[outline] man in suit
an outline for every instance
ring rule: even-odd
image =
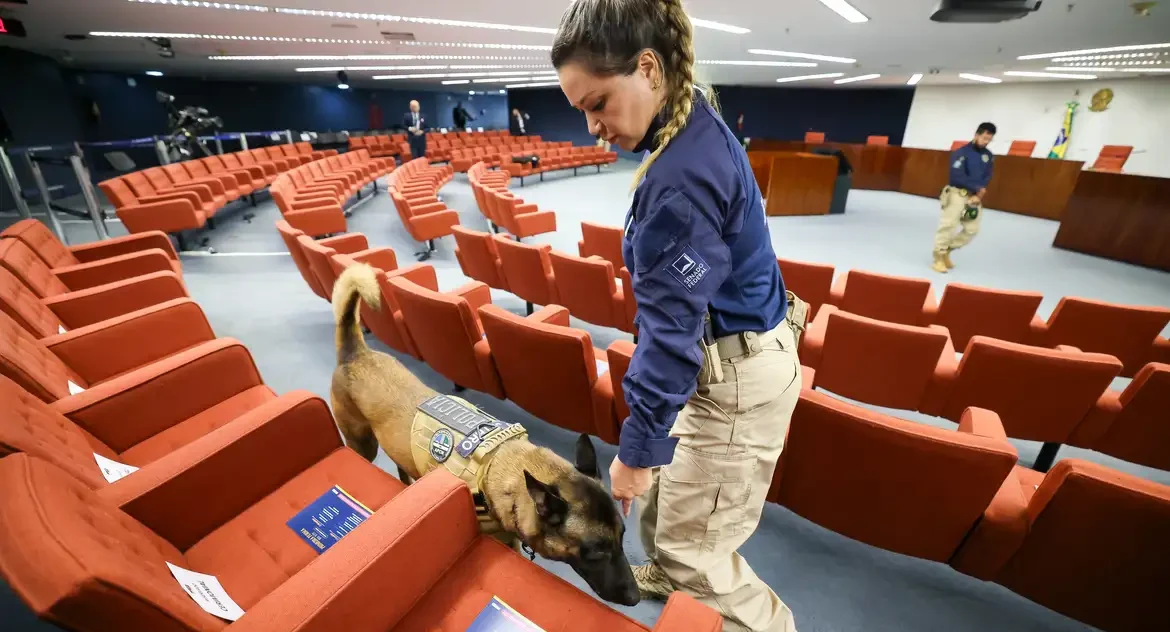
[[[427,144],[425,135],[426,127],[426,121],[420,111],[420,106],[418,100],[412,100],[409,105],[410,111],[404,115],[403,126],[407,129],[409,146],[413,158],[425,157]]]
[[[510,126],[510,133],[514,136],[522,136],[527,135],[527,122],[529,117],[526,113],[522,113],[518,108],[513,108],[511,115]]]

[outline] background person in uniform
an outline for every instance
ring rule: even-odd
[[[610,465],[611,491],[627,511],[635,496],[641,498],[640,534],[650,561],[633,569],[643,596],[663,598],[675,589],[686,591],[724,615],[724,630],[794,631],[793,613],[736,552],[757,527],[802,383],[792,330],[785,320],[787,302],[758,189],[744,151],[705,95],[695,89],[692,26],[679,0],[578,0],[565,12],[553,44],[552,60],[569,103],[584,112],[589,131],[629,151],[650,152],[635,175],[633,201],[624,225],[623,258],[632,275],[639,340],[623,385],[631,416],[622,425],[618,457]],[[714,345],[723,360],[708,361]]]
[[[513,108],[511,113],[510,122],[510,133],[514,136],[523,136],[527,134],[526,124],[529,118],[527,113],[523,113],[517,108]]]
[[[982,200],[993,173],[994,157],[987,147],[996,133],[996,126],[989,122],[979,124],[972,142],[952,152],[950,158],[949,184],[943,190],[940,196],[942,210],[940,222],[935,236],[932,267],[936,272],[945,273],[954,266],[949,255],[951,251],[967,245],[977,234],[982,213]],[[962,228],[956,235],[956,227]]]
[[[468,121],[475,119],[463,106],[462,102],[460,100],[452,111],[453,121],[456,128],[461,131],[466,129]]]
[[[427,144],[425,133],[427,128],[425,119],[420,111],[420,106],[418,100],[412,100],[409,105],[410,111],[404,115],[403,126],[407,129],[408,135],[408,140],[411,152],[413,158],[425,157]]]

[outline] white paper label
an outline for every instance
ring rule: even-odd
[[[245,613],[227,594],[215,576],[200,573],[181,568],[168,562],[167,565],[173,575],[187,593],[202,609],[211,614],[230,621],[236,621]]]
[[[130,465],[120,463],[104,457],[94,452],[94,457],[107,482],[112,483],[140,469]]]
[[[608,362],[600,360],[595,360],[597,376],[599,377],[603,374],[608,371]]]
[[[74,395],[85,392],[85,388],[79,386],[71,381],[68,381],[68,388],[70,395]]]
[[[62,326],[64,325],[59,325],[59,329],[58,333],[61,334],[63,334],[67,332],[67,330]]]

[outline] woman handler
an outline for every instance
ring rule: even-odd
[[[573,106],[584,111],[591,133],[628,151],[650,152],[637,172],[632,205],[624,223],[623,257],[633,279],[639,341],[623,385],[631,416],[622,425],[619,452],[611,467],[612,492],[627,512],[634,497],[642,498],[641,537],[651,562],[633,570],[645,597],[663,597],[674,589],[685,590],[724,615],[726,630],[795,631],[791,612],[736,551],[756,529],[802,383],[792,330],[785,321],[787,302],[758,189],[745,152],[695,82],[691,24],[679,0],[576,0],[563,17],[551,51],[562,89]]]

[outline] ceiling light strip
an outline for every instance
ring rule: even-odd
[[[1041,72],[1025,71],[1007,71],[1003,73],[1006,76],[1016,77],[1039,78],[1076,79],[1097,79],[1095,75],[1064,73]]]
[[[1045,59],[1100,53],[1111,53],[1123,51],[1148,50],[1155,49],[1165,49],[1170,48],[1170,43],[1160,43],[1156,44],[1146,44],[1087,49],[1049,53],[1027,55],[1019,56],[1017,60]]]
[[[1124,59],[1150,57],[1158,57],[1164,54],[1160,52],[1148,52],[1144,53],[1133,53],[1102,55],[1090,55],[1056,58],[1051,61],[1057,62],[1084,61],[1112,59]]]
[[[449,80],[441,81],[442,85],[457,85],[468,84],[470,80],[464,79],[458,80]]]
[[[868,75],[863,75],[839,79],[833,82],[836,84],[846,84],[850,83],[870,80],[880,78],[881,74],[866,74]]]
[[[254,41],[322,44],[381,45],[399,45],[421,47],[445,47],[508,50],[550,51],[552,46],[544,45],[479,43],[459,42],[432,42],[428,41],[376,40],[329,38],[210,34],[106,31],[93,31],[88,34],[94,37],[136,38],[201,39],[223,41]]]
[[[778,83],[784,83],[820,79],[836,78],[844,76],[844,73],[826,73],[822,74],[806,75],[801,76],[787,77],[780,78],[775,81]]]
[[[439,55],[417,55],[406,54],[402,55],[214,55],[206,58],[215,61],[380,61],[428,60],[437,61],[467,60],[472,61],[544,61],[540,58],[533,57],[489,56]]]
[[[1057,66],[1044,68],[1046,71],[1061,72],[1065,72],[1069,71],[1074,72],[1115,72],[1116,68],[1106,67],[1092,67],[1070,66],[1065,67]]]
[[[1170,68],[1162,67],[1164,68],[1125,68],[1119,69],[1123,72],[1148,73],[1165,73],[1170,72]]]
[[[822,4],[836,13],[851,23],[862,23],[866,22],[870,19],[854,7],[845,0],[819,0]]]
[[[850,58],[830,56],[797,52],[782,51],[766,49],[749,49],[747,52],[751,54],[787,57],[839,63],[856,63],[856,59]]]
[[[1002,83],[1002,79],[969,73],[959,73],[958,77],[971,81],[994,84]]]
[[[906,85],[911,86],[915,86],[920,82],[923,77],[923,73],[915,73],[908,80]]]
[[[817,63],[808,62],[768,61],[746,60],[696,60],[696,65],[734,66],[753,67],[816,67]]]
[[[450,65],[423,65],[419,66],[353,66],[309,67],[295,68],[296,72],[308,73],[312,72],[363,71],[427,71],[469,69],[485,70],[490,69],[513,69],[496,72],[484,73],[474,73],[478,76],[489,75],[509,76],[513,75],[544,74],[554,72],[549,68],[537,65],[519,66],[503,65],[462,66]],[[538,70],[515,70],[518,68],[529,68]]]
[[[527,83],[504,85],[505,89],[526,88],[548,87],[559,86],[559,82],[554,81],[550,82]]]
[[[695,18],[691,15],[690,19],[693,26],[726,32],[734,34],[746,34],[751,32],[750,29],[745,28],[712,21]]]

